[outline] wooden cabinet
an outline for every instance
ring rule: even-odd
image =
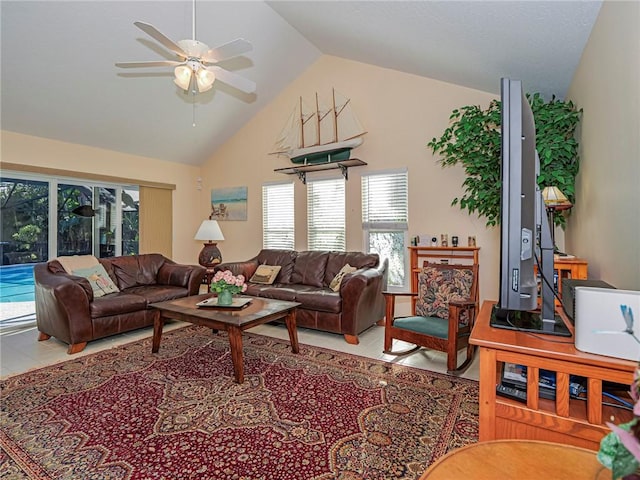
[[[484,301],[470,338],[470,343],[480,348],[480,441],[499,439],[521,439],[542,440],[568,444],[597,451],[601,438],[610,431],[605,422],[619,423],[632,419],[632,412],[618,407],[608,406],[603,401],[603,382],[612,382],[626,386],[632,383],[636,362],[577,351],[574,345],[574,337],[568,338],[493,328],[489,323],[493,302]],[[500,373],[504,362],[527,366],[527,397],[524,403],[497,395],[496,387],[500,381]],[[541,369],[556,372],[556,400],[540,398],[539,383]],[[570,375],[584,377],[587,391],[585,399],[572,398],[569,394]],[[565,322],[573,335],[573,327],[569,322]]]
[[[554,286],[561,300],[562,298],[562,279],[570,278],[571,279],[587,279],[588,263],[586,260],[578,258],[569,258],[561,256],[554,256],[554,276],[553,280]],[[556,297],[555,302],[556,307],[560,305],[559,301]],[[538,298],[538,305],[540,305],[540,298]],[[537,268],[535,268],[536,272],[537,274]]]
[[[421,270],[425,260],[433,263],[470,264],[479,265],[479,251],[480,247],[442,247],[420,246],[409,246],[410,256],[411,286],[411,292],[417,292],[418,288],[418,274]],[[476,297],[476,312],[479,311],[479,299]],[[415,307],[415,299],[414,297],[412,306]]]

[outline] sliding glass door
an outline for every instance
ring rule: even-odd
[[[49,182],[23,179],[0,178],[0,201],[1,215],[0,248],[2,265],[22,264],[46,261],[48,257],[48,249],[49,231],[48,227],[49,211]]]
[[[87,186],[64,184],[59,184],[57,190],[57,256],[78,255],[88,255],[93,254],[93,220],[95,213],[93,206],[93,189]]]

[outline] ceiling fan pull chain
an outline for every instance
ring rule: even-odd
[[[196,127],[196,112],[195,99],[195,95],[191,98],[193,98],[192,103],[193,110],[192,115],[192,126],[195,127]]]

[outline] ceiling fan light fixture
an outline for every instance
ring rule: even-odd
[[[211,89],[213,84],[215,80],[215,74],[203,67],[196,72],[196,80],[199,92],[202,93],[207,91]]]
[[[174,69],[175,76],[174,83],[184,90],[188,90],[191,82],[192,69],[186,65],[180,65]]]

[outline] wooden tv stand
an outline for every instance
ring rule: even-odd
[[[470,338],[470,343],[480,347],[480,378],[479,405],[480,425],[479,440],[512,439],[524,439],[541,440],[568,444],[598,451],[600,439],[610,431],[605,422],[620,423],[632,419],[632,412],[625,409],[603,405],[603,380],[628,385],[632,383],[636,362],[581,352],[576,349],[572,338],[494,328],[489,325],[491,310],[495,302],[484,301]],[[496,395],[496,391],[504,362],[527,366],[527,403]],[[556,372],[556,400],[540,398],[538,385],[540,369]],[[577,375],[586,378],[587,401],[569,398],[569,375]],[[573,333],[573,326],[565,321],[569,330]]]

